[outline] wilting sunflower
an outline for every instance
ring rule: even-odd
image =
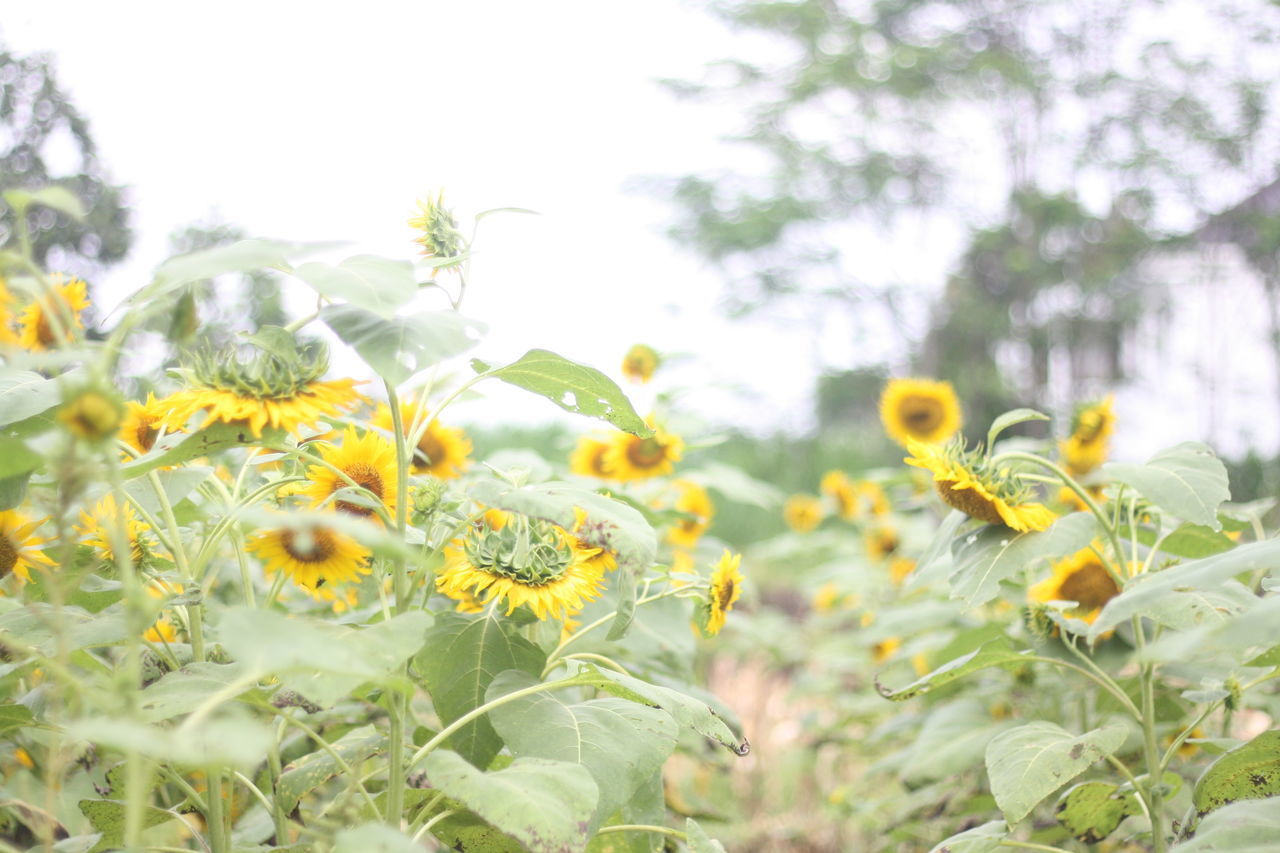
[[[522,516],[514,516],[509,523],[496,531],[484,519],[444,549],[445,567],[435,582],[439,591],[458,601],[470,604],[478,599],[483,604],[505,600],[508,614],[526,604],[539,620],[563,619],[580,611],[587,601],[600,597],[604,571],[590,559],[596,555],[579,551],[572,535],[556,525]]]
[[[468,457],[472,451],[472,443],[461,429],[442,425],[437,419],[433,419],[418,441],[413,457],[413,473],[430,474],[441,479],[451,479],[459,477],[469,465]],[[388,406],[380,403],[371,422],[373,426],[392,432],[394,428],[392,414]],[[400,403],[400,410],[403,427],[408,434],[418,412],[418,407],[409,403]]]
[[[1073,417],[1071,437],[1059,444],[1060,452],[1069,472],[1076,476],[1087,474],[1107,460],[1110,438],[1113,433],[1116,419],[1113,409],[1114,397],[1109,395],[1103,401],[1078,407]]]
[[[589,436],[581,436],[577,443],[569,458],[570,472],[582,476],[601,478],[609,478],[609,472],[605,465],[605,456],[610,448],[610,442]]]
[[[783,508],[783,514],[784,520],[791,529],[800,533],[808,533],[817,527],[823,519],[824,514],[821,500],[814,496],[805,494],[796,494],[787,499]]]
[[[852,520],[860,514],[861,508],[858,499],[858,493],[854,485],[845,472],[838,470],[830,470],[823,475],[819,485],[819,492],[834,499],[837,515],[844,520]]]
[[[982,452],[965,452],[962,440],[956,439],[946,445],[930,444],[912,441],[907,444],[912,455],[904,460],[909,464],[932,472],[936,491],[946,503],[972,517],[991,524],[1003,524],[1017,531],[1044,530],[1056,519],[1056,515],[1042,504],[1030,501],[1031,492],[1005,469],[997,469]]]
[[[886,524],[867,529],[864,535],[864,544],[869,557],[877,561],[884,559],[895,553],[900,545],[900,539],[896,530],[891,526]]]
[[[152,555],[157,554],[157,545],[151,528],[139,518],[133,505],[127,502],[121,507],[112,494],[107,494],[88,511],[82,510],[79,517],[80,524],[74,527],[82,542],[92,547],[100,558],[114,564],[115,558],[112,542],[111,528],[123,520],[130,549],[132,562],[136,565],[143,563]]]
[[[1078,605],[1066,614],[1090,624],[1094,622],[1105,604],[1120,593],[1120,589],[1094,548],[1086,548],[1053,564],[1051,576],[1029,588],[1028,597],[1031,602],[1074,601]]]
[[[126,412],[119,433],[120,440],[136,451],[140,455],[149,452],[160,435],[161,430],[169,419],[171,404],[168,398],[157,400],[153,392],[148,392],[146,402],[125,401]]]
[[[911,441],[937,443],[945,441],[957,432],[962,424],[961,408],[957,397],[950,383],[924,379],[898,378],[887,383],[880,399],[880,414],[886,432],[892,439],[905,446]]]
[[[341,470],[349,480],[370,493],[383,504],[390,515],[395,512],[397,496],[398,472],[394,445],[378,434],[369,430],[360,437],[352,426],[343,431],[341,445],[325,443],[320,445],[319,455],[328,465],[309,466],[307,470],[308,484],[300,493],[310,498],[313,506],[318,507],[330,500],[335,493],[351,485],[333,469]],[[375,516],[375,508],[359,503],[337,500],[332,503],[337,511],[364,517]]]
[[[14,573],[28,583],[32,580],[30,570],[36,567],[53,567],[55,563],[40,550],[47,540],[34,534],[42,521],[33,521],[16,510],[0,511],[0,581]]]
[[[686,480],[678,480],[673,484],[681,490],[673,508],[684,515],[668,533],[668,541],[676,545],[692,548],[710,526],[713,517],[715,513],[715,508],[706,490],[696,483]]]
[[[630,381],[638,383],[646,383],[650,381],[661,361],[657,352],[652,348],[643,344],[635,344],[628,351],[624,357],[622,364],[622,372]]]
[[[705,614],[705,627],[702,632],[707,636],[716,636],[725,624],[727,613],[733,609],[733,605],[740,598],[743,584],[745,579],[739,570],[741,554],[732,554],[726,549],[712,572]]]
[[[654,434],[647,438],[641,438],[630,433],[620,432],[613,436],[602,460],[610,478],[622,481],[634,481],[670,474],[683,453],[684,443],[682,439],[656,426]]]
[[[20,317],[19,345],[30,351],[46,350],[62,343],[72,342],[75,338],[74,330],[84,328],[80,313],[90,306],[86,283],[78,278],[56,274],[50,277],[51,292],[42,293],[22,310]],[[57,328],[62,334],[55,333]]]
[[[370,550],[345,534],[319,524],[303,529],[285,528],[262,530],[246,542],[246,549],[263,560],[268,575],[280,570],[298,585],[312,592],[324,585],[352,582],[369,573]]]

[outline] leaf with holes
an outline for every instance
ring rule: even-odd
[[[1135,794],[1131,791],[1122,791],[1116,785],[1100,781],[1090,781],[1076,785],[1064,793],[1055,809],[1055,816],[1060,824],[1078,840],[1091,844],[1098,843],[1112,833],[1127,816],[1139,813],[1140,809]]]
[[[124,839],[126,802],[111,800],[81,800],[78,804],[79,809],[97,832],[101,833],[101,837],[88,853],[121,849]],[[179,820],[178,815],[160,808],[143,805],[141,829],[157,826],[170,820]]]

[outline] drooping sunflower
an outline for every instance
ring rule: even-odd
[[[900,539],[895,528],[887,524],[883,524],[867,529],[864,534],[864,544],[867,552],[871,559],[877,561],[885,559],[895,553],[900,545]]]
[[[170,419],[171,403],[168,398],[157,400],[153,392],[148,392],[146,402],[125,401],[125,415],[119,431],[120,440],[136,451],[140,455],[149,452]]]
[[[861,508],[858,499],[858,493],[854,485],[846,473],[840,470],[830,470],[825,473],[821,479],[819,486],[819,492],[832,498],[835,503],[837,516],[845,520],[853,520],[860,514]]]
[[[975,518],[991,524],[1002,524],[1018,531],[1043,530],[1052,524],[1057,516],[1041,503],[1030,501],[1031,492],[1006,470],[997,469],[982,452],[966,452],[962,440],[957,439],[944,446],[910,441],[908,448],[913,455],[905,459],[906,463],[932,472],[935,487],[940,497],[949,505]]]
[[[611,446],[610,442],[589,436],[581,436],[569,458],[570,471],[576,475],[606,479],[610,477],[609,472],[605,465],[605,456]]]
[[[115,563],[115,555],[112,542],[111,528],[122,520],[126,531],[133,565],[141,564],[158,551],[154,534],[150,526],[140,519],[133,505],[127,502],[121,507],[112,494],[107,494],[88,511],[82,510],[79,517],[80,523],[74,527],[82,542],[92,547],[100,558],[108,562]]]
[[[676,545],[692,548],[709,527],[715,512],[715,508],[706,490],[696,483],[686,480],[677,480],[674,484],[681,492],[675,503],[674,508],[686,516],[677,521],[668,534],[668,541]]]
[[[319,525],[296,529],[289,527],[261,530],[246,543],[246,549],[263,560],[266,573],[271,574],[281,571],[298,585],[312,592],[324,585],[352,582],[369,573],[368,561],[371,554],[370,550],[349,536],[336,530]]]
[[[1078,605],[1066,614],[1090,624],[1094,622],[1105,604],[1120,593],[1120,588],[1107,569],[1095,548],[1089,547],[1053,564],[1051,576],[1028,589],[1028,599],[1033,602],[1064,601],[1074,601]]]
[[[725,625],[726,615],[741,596],[742,586],[745,580],[739,569],[742,554],[733,554],[726,549],[712,572],[708,597],[705,607],[705,627],[702,632],[707,636],[716,636]]]
[[[585,554],[576,547],[574,537],[560,527],[541,520],[516,516],[499,530],[495,530],[483,519],[464,536],[456,539],[444,549],[445,567],[435,582],[439,591],[456,600],[469,604],[478,598],[482,604],[505,601],[508,615],[526,604],[538,619],[564,619],[580,611],[586,602],[600,596],[604,571],[590,559],[595,554]]]
[[[443,426],[437,419],[433,419],[417,443],[413,456],[413,473],[432,475],[441,479],[453,479],[461,476],[470,463],[468,458],[472,451],[472,443],[461,428]],[[373,426],[392,432],[394,428],[391,409],[380,403],[371,422]],[[408,403],[401,403],[400,408],[402,423],[406,433],[410,430],[418,413],[418,406]]]
[[[1113,409],[1114,395],[1108,395],[1104,400],[1078,407],[1072,420],[1072,432],[1069,438],[1059,444],[1060,453],[1069,472],[1077,477],[1090,472],[1106,461],[1109,451],[1110,437],[1114,430],[1116,419]]]
[[[43,521],[34,521],[16,510],[0,510],[0,581],[13,573],[28,583],[32,580],[30,572],[32,568],[51,568],[56,564],[42,552],[41,548],[48,540],[34,533]]]
[[[624,376],[632,382],[648,384],[661,362],[659,355],[653,348],[643,344],[635,344],[628,351],[624,357],[621,368]]]
[[[349,425],[343,432],[341,444],[321,443],[319,451],[320,456],[328,465],[309,466],[307,470],[308,484],[300,493],[310,498],[314,507],[319,507],[329,501],[335,493],[345,488],[350,488],[351,484],[333,469],[339,470],[352,482],[370,493],[383,504],[389,514],[394,514],[397,500],[398,472],[394,445],[372,430],[360,435]],[[337,499],[333,504],[335,510],[363,517],[376,516],[373,506]]]
[[[655,431],[651,437],[643,438],[621,431],[611,438],[609,449],[604,453],[603,464],[610,478],[622,481],[635,481],[670,474],[674,468],[674,463],[682,457],[684,445],[683,439],[651,424]]]
[[[925,379],[895,378],[886,384],[880,400],[880,412],[883,425],[890,438],[905,446],[911,441],[937,443],[946,441],[958,431],[963,423],[959,401],[950,383]]]
[[[800,533],[807,533],[815,529],[823,521],[824,514],[821,500],[815,496],[804,494],[795,494],[788,498],[783,507],[783,514],[784,520],[791,529]]]
[[[31,351],[41,351],[75,340],[74,330],[84,328],[80,313],[90,306],[85,282],[77,278],[56,274],[50,277],[51,291],[41,294],[23,308],[19,318],[19,346]]]

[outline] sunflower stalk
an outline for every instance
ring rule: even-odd
[[[392,691],[389,704],[389,758],[387,804],[384,819],[392,827],[398,829],[402,820],[406,774],[404,763],[405,717],[407,710],[407,698],[399,691]],[[393,426],[397,473],[397,499],[395,513],[395,527],[402,542],[406,539],[408,522],[408,485],[410,465],[406,432],[398,397],[393,384],[384,381]],[[392,560],[396,616],[408,610],[412,595],[406,580],[406,555],[398,550]],[[399,676],[407,676],[407,662],[399,666]]]

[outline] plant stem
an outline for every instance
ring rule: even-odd
[[[1144,735],[1144,755],[1147,768],[1147,790],[1150,812],[1153,853],[1164,853],[1167,849],[1163,825],[1162,763],[1155,730],[1154,664],[1144,660],[1140,667],[1140,676],[1142,699],[1142,723]],[[1145,633],[1140,617],[1135,616],[1131,619],[1139,660],[1145,659]]]
[[[402,820],[406,774],[404,763],[405,721],[407,710],[407,697],[397,690],[391,693],[389,705],[388,784],[385,822],[398,829]],[[409,459],[404,423],[396,390],[392,384],[384,381],[393,426],[397,469],[397,501],[395,513],[395,524],[401,542],[405,542],[407,530]],[[408,609],[412,595],[406,580],[406,556],[401,549],[392,558],[395,615],[400,615]],[[407,662],[400,664],[399,675],[407,675]]]

